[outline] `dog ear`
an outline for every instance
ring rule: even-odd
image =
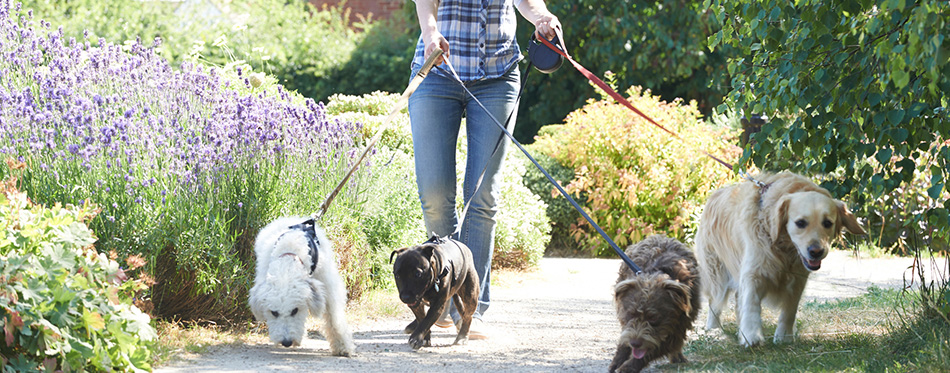
[[[773,242],[777,240],[782,232],[787,228],[785,228],[788,219],[787,215],[788,211],[788,206],[791,198],[788,194],[779,199],[773,209],[769,214],[767,218],[770,237]]]
[[[407,247],[402,247],[404,248],[397,249],[393,251],[392,252],[390,256],[389,263],[392,264],[393,258],[399,254],[400,254],[408,249]]]
[[[838,227],[844,227],[850,234],[864,235],[866,234],[865,230],[861,227],[856,218],[843,201],[835,200],[838,211]]]
[[[686,285],[678,281],[672,280],[664,280],[664,288],[668,291],[676,306],[682,310],[683,312],[688,314],[692,309],[690,297],[690,288]]]
[[[262,301],[260,298],[259,294],[261,290],[259,285],[254,285],[251,289],[249,295],[249,305],[251,309],[252,313],[258,321],[264,321],[264,311],[266,311],[262,309]]]

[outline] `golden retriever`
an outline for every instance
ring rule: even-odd
[[[752,182],[745,182],[719,189],[711,194],[703,212],[696,238],[696,255],[700,265],[700,275],[703,292],[710,302],[706,330],[720,328],[719,316],[730,294],[736,292],[736,315],[738,322],[738,340],[741,345],[747,347],[758,345],[763,341],[761,311],[763,301],[778,308],[780,314],[773,341],[777,343],[791,340],[795,334],[794,328],[797,308],[810,272],[819,269],[831,246],[831,242],[839,236],[842,228],[853,234],[866,234],[844,202],[833,199],[828,191],[800,175],[788,172],[774,174],[764,173],[754,177],[762,186]]]

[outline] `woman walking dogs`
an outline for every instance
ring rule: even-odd
[[[520,78],[517,63],[523,58],[516,40],[516,9],[536,27],[536,33],[550,40],[561,26],[557,18],[548,11],[543,0],[415,0],[421,33],[412,64],[413,76],[436,47],[444,52],[437,64],[447,59],[466,87],[461,86],[448,68],[434,69],[409,99],[409,112],[413,137],[417,182],[427,233],[442,236],[452,235],[471,249],[480,282],[480,296],[469,335],[470,339],[486,339],[487,335],[481,318],[489,307],[490,294],[489,287],[498,187],[496,177],[506,150],[507,141],[503,142],[497,152],[493,152],[502,132],[486,112],[466,94],[465,87],[483,103],[492,116],[502,121],[511,116],[508,129],[513,131],[518,104],[517,100]],[[468,211],[460,223],[456,208],[456,171],[455,151],[463,113],[466,118],[467,146],[463,199]],[[455,323],[459,320],[458,312],[452,306],[449,313]],[[484,169],[485,175],[480,188],[476,184]],[[444,320],[438,326],[447,327],[452,325]]]

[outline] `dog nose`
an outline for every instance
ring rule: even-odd
[[[634,339],[630,341],[630,346],[633,348],[638,348],[642,347],[642,341],[637,339]]]
[[[293,343],[293,341],[289,339],[285,339],[280,343],[285,347],[291,347]]]
[[[825,253],[825,251],[822,247],[813,245],[814,246],[809,246],[808,251],[809,256],[813,259],[819,259],[823,257]]]

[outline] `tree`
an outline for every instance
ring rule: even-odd
[[[711,49],[727,46],[738,50],[727,66],[733,83],[727,98],[731,105],[749,112],[770,114],[774,119],[756,135],[754,145],[747,147],[740,163],[751,162],[761,168],[790,168],[805,172],[832,174],[822,185],[839,197],[849,196],[859,204],[881,196],[913,181],[915,172],[925,174],[926,193],[935,203],[919,216],[933,227],[947,227],[950,187],[947,181],[950,158],[950,124],[947,111],[950,88],[950,42],[947,38],[950,19],[950,2],[931,0],[786,1],[764,0],[706,0],[723,29],[708,38]]]
[[[643,86],[671,103],[676,97],[687,101],[696,100],[701,111],[708,114],[712,108],[721,103],[728,81],[722,73],[731,50],[728,46],[712,52],[705,47],[707,37],[719,31],[718,22],[699,0],[549,0],[546,7],[562,21],[567,49],[577,61],[602,78],[607,71],[613,71],[618,87]],[[588,99],[600,97],[582,75],[566,63],[560,69],[549,76],[543,77],[535,71],[529,79],[522,101],[515,135],[522,141],[531,142],[540,126],[562,122],[567,114],[584,105]],[[534,27],[519,17],[519,45],[525,50]]]

